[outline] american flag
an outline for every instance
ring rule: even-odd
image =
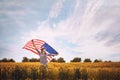
[[[42,47],[45,47],[46,48],[46,50],[49,53],[47,56],[47,62],[50,62],[54,56],[53,55],[49,55],[49,54],[58,54],[55,50],[44,41],[43,40],[39,40],[39,39],[33,39],[27,42],[27,44],[25,44],[25,46],[22,48],[33,52],[33,53],[35,53],[35,54],[39,55],[39,54],[36,49],[37,48],[40,51]],[[32,40],[34,41],[34,45],[33,44]],[[37,47],[35,48],[34,45]]]

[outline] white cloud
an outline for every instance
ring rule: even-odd
[[[42,22],[38,25],[38,29],[36,31],[32,31],[28,34],[29,33],[24,33],[22,40],[26,41],[33,38],[37,38],[45,40],[47,42],[53,46],[60,54],[59,56],[65,57],[64,58],[68,61],[74,57],[76,57],[75,56],[84,58],[89,57],[94,59],[97,58],[107,59],[105,58],[111,59],[111,57],[109,58],[107,57],[115,53],[120,53],[120,51],[118,50],[120,47],[118,46],[107,46],[105,45],[106,41],[107,40],[99,41],[95,38],[99,32],[105,31],[109,29],[111,24],[118,24],[113,20],[106,20],[108,19],[103,20],[100,17],[99,20],[100,22],[95,21],[97,14],[99,10],[99,8],[100,10],[103,4],[104,6],[104,1],[102,0],[92,0],[88,1],[84,11],[83,15],[79,15],[78,13],[80,13],[81,6],[79,5],[81,2],[77,0],[77,1],[76,5],[73,11],[70,16],[66,19],[56,24],[53,24],[57,27],[51,27],[50,24],[49,20],[44,21]],[[56,17],[59,13],[63,5],[63,1],[58,1],[53,7],[50,12],[50,18],[52,18]],[[67,43],[61,43],[60,45],[60,40],[56,41],[56,38],[64,39],[64,40],[68,41],[77,45],[77,47],[71,48],[71,46],[65,47],[62,45]],[[78,53],[72,53],[73,51],[76,52],[80,52]],[[101,14],[101,15],[105,16],[102,14]],[[115,33],[117,33],[116,31]],[[112,19],[112,16],[111,17]],[[27,40],[24,40],[25,39]],[[115,57],[114,58],[115,60]]]
[[[57,1],[53,6],[51,10],[49,16],[51,17],[49,18],[53,18],[57,17],[63,6],[63,4],[64,0],[57,0]]]

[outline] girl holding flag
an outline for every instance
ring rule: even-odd
[[[39,55],[40,57],[40,61],[41,65],[40,63],[41,68],[43,66],[45,66],[48,71],[48,62],[50,62],[55,55],[58,55],[58,52],[54,49],[48,44],[44,41],[42,40],[37,39],[33,39],[28,42],[27,43],[23,48],[24,49],[31,51],[34,53]],[[39,46],[39,47],[38,48],[38,46]],[[48,54],[47,55],[47,53],[48,53]]]
[[[33,40],[32,39],[33,45],[38,53],[39,53],[40,59],[41,67],[45,65],[47,70],[48,70],[48,65],[47,56],[49,55],[50,56],[54,56],[54,54],[48,54],[46,53],[46,49],[43,47],[41,47],[41,51],[39,51],[35,45]]]

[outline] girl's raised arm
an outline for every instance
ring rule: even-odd
[[[39,54],[40,56],[41,53],[37,48],[35,45],[33,40],[32,39],[33,46],[34,46],[36,50]]]

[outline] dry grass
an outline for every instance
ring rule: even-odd
[[[120,63],[118,62],[108,62],[104,63],[106,62],[96,63],[51,63],[47,64],[49,65],[48,71],[45,70],[47,69],[40,68],[40,63],[36,62],[29,62],[25,63],[26,62],[22,63],[0,63],[0,79],[3,80],[9,80],[7,79],[12,80],[45,80],[43,79],[48,80],[120,80]]]

